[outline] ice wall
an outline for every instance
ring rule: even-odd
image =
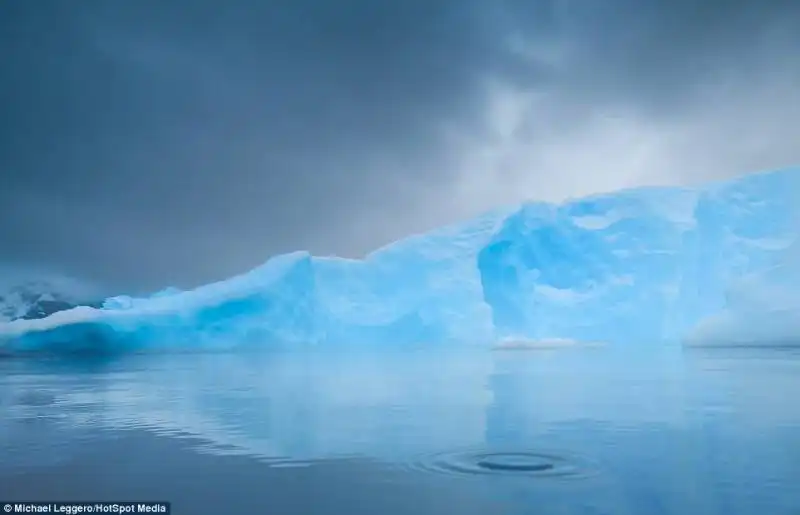
[[[800,170],[756,174],[699,188],[644,188],[578,199],[561,204],[529,203],[397,242],[358,260],[318,258],[302,252],[278,256],[246,274],[188,291],[168,289],[146,298],[115,297],[106,301],[102,309],[78,308],[38,320],[19,320],[0,325],[0,347],[7,352],[42,350],[111,350],[319,344],[489,343],[496,339],[562,339],[638,344],[678,341],[702,320],[728,309],[727,301],[770,281],[781,283],[786,272],[786,256],[798,234]],[[695,334],[709,335],[727,324],[705,321]]]
[[[693,346],[746,346],[755,345],[788,346],[800,346],[800,238],[780,257],[775,265],[763,271],[746,276],[734,282],[728,292],[725,309],[700,321],[687,337],[686,342]]]
[[[479,255],[478,266],[481,271],[485,300],[492,309],[495,330],[500,334],[539,338],[559,337],[581,340],[623,341],[678,340],[701,319],[725,307],[729,288],[743,277],[771,267],[797,237],[800,182],[800,172],[786,171],[751,176],[698,189],[649,188],[581,199],[558,206],[530,203],[508,218],[503,226]]]

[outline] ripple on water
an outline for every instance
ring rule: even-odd
[[[522,450],[508,450],[496,451],[467,449],[426,455],[409,464],[410,468],[425,472],[455,475],[487,475],[541,478],[579,478],[589,474],[589,468],[578,459],[554,453]]]

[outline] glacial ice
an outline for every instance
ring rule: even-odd
[[[169,288],[146,298],[118,297],[107,299],[101,308],[80,307],[37,320],[17,320],[0,324],[0,348],[7,352],[125,350],[172,348],[222,348],[252,345],[380,344],[490,343],[500,341],[564,341],[644,344],[688,341],[694,343],[788,338],[800,334],[798,235],[800,215],[800,169],[755,174],[694,188],[648,187],[576,199],[559,204],[532,202],[487,214],[470,221],[405,239],[373,252],[361,260],[314,257],[303,251],[275,257],[243,275],[187,291]]]
[[[800,346],[800,240],[795,240],[791,247],[781,254],[775,265],[737,280],[729,288],[726,309],[714,315],[704,318],[686,338],[686,344],[698,346],[745,346],[760,345],[783,346]]]

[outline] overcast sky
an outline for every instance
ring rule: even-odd
[[[170,285],[186,287],[245,271],[276,253],[306,248],[314,253],[356,256],[407,234],[466,218],[492,207],[526,199],[550,200],[643,184],[682,184],[800,163],[800,2],[793,0],[507,0],[46,0],[0,2],[0,255],[3,261],[58,267],[61,271],[107,283],[120,290],[139,291]]]

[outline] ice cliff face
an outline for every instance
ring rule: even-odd
[[[653,188],[577,200],[560,206],[527,205],[508,218],[504,226],[479,254],[478,266],[481,271],[485,301],[492,307],[496,331],[536,338],[557,336],[585,340],[621,341],[672,340],[682,336],[703,317],[725,307],[727,288],[741,277],[770,267],[797,237],[800,176],[797,171],[757,175],[697,190]]]
[[[728,299],[725,309],[702,320],[687,337],[687,344],[704,346],[715,345],[730,346],[745,345],[800,346],[800,240],[795,240],[794,244],[786,251],[782,253],[775,264],[765,270],[747,275],[733,282],[728,292]]]
[[[16,321],[0,326],[0,340],[7,351],[46,349],[129,349],[196,346],[283,345],[323,344],[484,343],[499,339],[565,339],[637,344],[676,341],[689,334],[710,340],[709,328],[691,329],[708,316],[737,318],[719,313],[735,305],[765,304],[744,300],[755,288],[742,281],[747,277],[759,284],[769,279],[781,283],[800,225],[800,170],[756,174],[696,189],[648,188],[583,198],[561,204],[531,203],[401,241],[368,255],[364,260],[317,258],[303,252],[278,256],[246,274],[189,291],[166,290],[146,299],[119,297],[107,300],[102,309],[79,308],[34,321]],[[710,325],[731,330],[731,322]],[[794,286],[785,293],[796,299]],[[799,286],[798,274],[788,278]]]

